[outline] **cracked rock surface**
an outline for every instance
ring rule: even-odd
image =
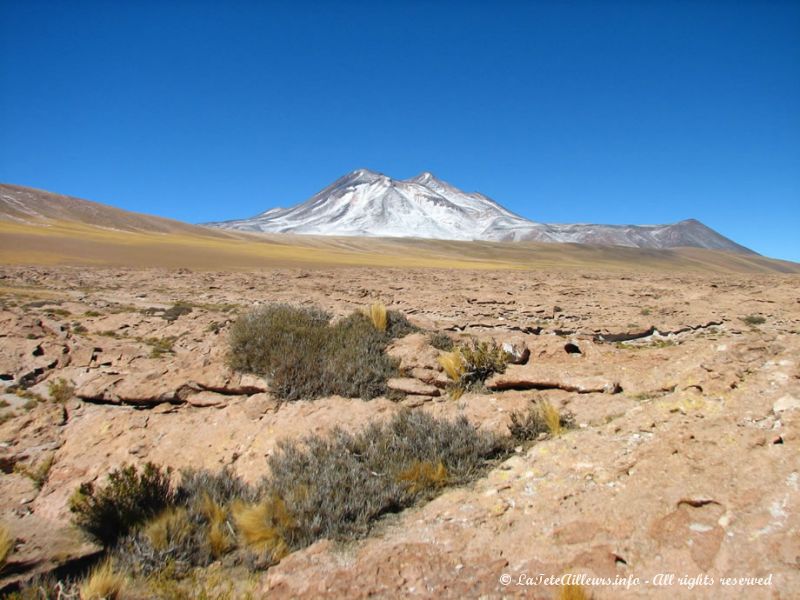
[[[523,448],[469,487],[449,488],[429,503],[387,518],[368,539],[342,545],[324,539],[260,574],[259,588],[270,597],[551,597],[551,590],[500,584],[500,575],[584,573],[603,577],[707,574],[716,578],[773,576],[771,587],[694,587],[692,598],[794,598],[800,590],[800,280],[797,276],[605,274],[367,269],[306,270],[284,269],[226,273],[153,270],[1,267],[0,280],[0,517],[17,540],[3,581],[47,571],[98,552],[69,526],[68,498],[81,482],[98,480],[123,463],[153,462],[175,467],[230,468],[252,482],[259,479],[278,440],[343,427],[351,431],[407,408],[449,417],[463,414],[480,427],[506,432],[510,413],[541,397],[575,417],[578,428]],[[426,331],[395,341],[389,349],[404,373],[388,386],[399,396],[368,401],[335,397],[281,404],[269,393],[269,381],[226,368],[227,332],[237,313],[267,302],[318,305],[339,317],[379,299],[424,329],[448,333],[455,341],[472,336],[531,351],[526,360],[487,380],[485,392],[471,391],[454,402]],[[598,598],[684,597],[687,588],[653,586],[596,589]],[[66,398],[54,399],[53,384],[63,380],[71,391]]]

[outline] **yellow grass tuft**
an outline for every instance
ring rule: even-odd
[[[465,371],[465,365],[460,351],[456,350],[449,352],[445,352],[439,355],[438,361],[447,375],[452,381],[457,382],[460,380]]]
[[[556,600],[592,600],[592,596],[581,586],[577,584],[566,584],[561,586]]]
[[[230,550],[235,545],[227,526],[227,522],[228,512],[226,508],[221,506],[206,493],[202,498],[199,510],[208,520],[207,542],[213,556],[218,558]]]
[[[388,323],[387,310],[385,305],[381,302],[374,302],[369,308],[367,313],[374,327],[381,332],[385,332],[387,328]]]
[[[410,493],[415,494],[428,489],[439,488],[447,484],[448,473],[446,468],[442,462],[435,463],[431,461],[415,461],[411,466],[399,473],[398,480],[406,485]]]
[[[6,564],[6,560],[14,549],[15,541],[8,528],[5,524],[0,524],[0,570]]]
[[[145,525],[143,532],[155,549],[161,551],[166,550],[172,543],[179,543],[185,540],[191,535],[192,527],[186,508],[168,508]]]
[[[542,400],[539,405],[541,413],[551,435],[556,436],[560,435],[563,431],[560,412],[552,405],[549,402]]]
[[[126,587],[126,577],[121,573],[114,570],[111,561],[107,560],[99,566],[94,569],[91,573],[79,586],[79,591],[81,600],[120,600],[123,596],[124,591]]]
[[[295,524],[293,519],[281,498],[274,496],[258,503],[250,505],[239,503],[233,505],[233,517],[239,531],[245,543],[256,548],[270,552],[274,560],[279,560],[290,552],[284,536]]]

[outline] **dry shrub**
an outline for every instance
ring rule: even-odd
[[[388,311],[386,332],[379,331],[368,316],[357,312],[330,325],[328,314],[316,309],[300,308],[277,304],[264,307],[240,317],[231,329],[229,361],[233,369],[269,377],[273,394],[285,400],[311,399],[328,395],[338,395],[368,399],[387,393],[386,380],[397,374],[397,363],[385,354],[385,349],[394,334],[405,326]]]
[[[113,565],[111,561],[105,561],[93,570],[87,578],[80,584],[79,589],[81,600],[117,600],[123,598],[124,591],[126,587],[126,579],[125,575],[114,570]]]
[[[502,441],[492,434],[478,430],[463,417],[454,421],[435,418],[421,412],[402,412],[384,423],[373,422],[358,433],[352,434],[337,428],[328,436],[314,436],[298,441],[283,441],[269,458],[270,476],[263,486],[284,500],[297,524],[286,540],[292,549],[301,548],[321,538],[350,539],[365,535],[376,520],[385,514],[398,511],[435,493],[441,483],[456,484],[471,480],[484,470],[489,459],[502,453],[505,447]]]

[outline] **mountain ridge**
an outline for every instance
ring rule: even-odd
[[[672,224],[652,225],[609,225],[586,223],[540,223],[518,215],[491,198],[479,192],[465,192],[427,171],[407,179],[393,179],[385,174],[361,168],[342,176],[302,203],[286,208],[273,208],[249,218],[205,223],[212,227],[254,232],[344,236],[393,237],[472,241],[532,241],[554,243],[576,243],[662,249],[681,247],[695,247],[753,254],[757,253],[727,238],[695,219],[686,219]]]

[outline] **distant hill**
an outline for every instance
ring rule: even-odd
[[[770,259],[755,254],[696,248],[656,249],[569,243],[556,244],[527,241],[459,241],[396,237],[390,238],[254,233],[197,226],[158,217],[129,212],[103,204],[19,186],[0,184],[0,265],[84,265],[125,267],[186,267],[203,270],[219,270],[285,267],[300,268],[346,266],[461,269],[540,269],[631,272],[640,271],[671,273],[687,271],[717,273],[800,273],[800,264]]]
[[[209,229],[169,219],[132,212],[91,201],[21,186],[0,183],[0,220],[26,224],[40,224],[48,221],[73,222],[114,230],[168,233],[190,233],[208,235],[214,235]]]
[[[406,180],[399,180],[365,169],[349,173],[304,202],[291,208],[274,208],[251,218],[207,224],[220,228],[262,232],[349,236],[396,237],[454,240],[565,242],[599,245],[608,245],[658,249],[684,247],[695,247],[749,253],[754,252],[723,236],[693,218],[673,224],[657,225],[545,224],[532,221],[515,214],[483,194],[465,192],[427,172]]]

